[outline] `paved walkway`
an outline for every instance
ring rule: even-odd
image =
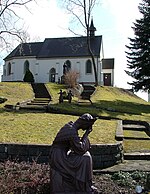
[[[114,166],[101,170],[94,170],[95,173],[112,173],[120,171],[128,172],[137,170],[141,171],[145,171],[150,172],[150,160],[124,160],[124,162]]]

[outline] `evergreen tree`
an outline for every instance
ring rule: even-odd
[[[31,71],[28,69],[28,71],[27,69],[23,79],[24,82],[34,82],[34,77]]]
[[[132,28],[134,31],[135,38],[129,38],[130,44],[129,42],[129,46],[125,45],[129,50],[129,52],[126,52],[128,61],[127,59],[128,64],[127,65],[130,70],[125,72],[127,73],[127,74],[133,78],[134,78],[134,81],[128,84],[132,85],[134,91],[144,90],[145,91],[150,90],[150,0],[142,0],[142,3],[139,4],[139,10],[142,16],[140,19],[137,19]]]

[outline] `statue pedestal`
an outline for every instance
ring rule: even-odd
[[[71,180],[69,181],[65,180],[65,178],[63,178],[59,172],[51,168],[50,177],[50,193],[53,194],[97,194],[97,192],[84,192],[76,191],[75,185],[74,184]]]

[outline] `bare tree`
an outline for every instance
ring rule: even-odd
[[[62,1],[64,6],[67,10],[73,17],[73,19],[76,19],[82,26],[85,30],[87,38],[87,47],[92,60],[93,67],[94,71],[95,79],[95,84],[97,87],[98,83],[98,79],[96,65],[94,54],[91,48],[90,39],[90,25],[92,17],[92,12],[94,7],[98,2],[99,4],[99,0],[64,0]],[[73,34],[78,34],[73,31],[74,30],[68,29],[73,32],[75,33]]]
[[[79,77],[79,72],[78,72],[75,70],[72,70],[68,71],[65,75],[65,82],[69,87],[70,88],[75,88],[77,84],[77,80]]]
[[[9,48],[11,45],[13,40],[21,42],[25,42],[29,36],[26,31],[26,30],[23,29],[23,26],[19,25],[21,24],[20,19],[21,21],[21,17],[17,14],[16,9],[19,8],[24,7],[27,9],[28,9],[27,4],[30,4],[28,3],[32,2],[36,0],[0,0],[0,39],[1,49],[5,48]]]

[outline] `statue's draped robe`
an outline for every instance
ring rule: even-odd
[[[51,157],[50,161],[51,169],[51,173],[50,177],[51,181],[51,193],[53,194],[62,193],[80,193],[91,194],[92,172],[92,159],[90,154],[88,151],[90,147],[90,143],[89,142],[88,137],[86,137],[82,139],[79,138],[77,130],[73,127],[73,122],[70,122],[61,128],[56,137],[52,145],[51,152]]]

